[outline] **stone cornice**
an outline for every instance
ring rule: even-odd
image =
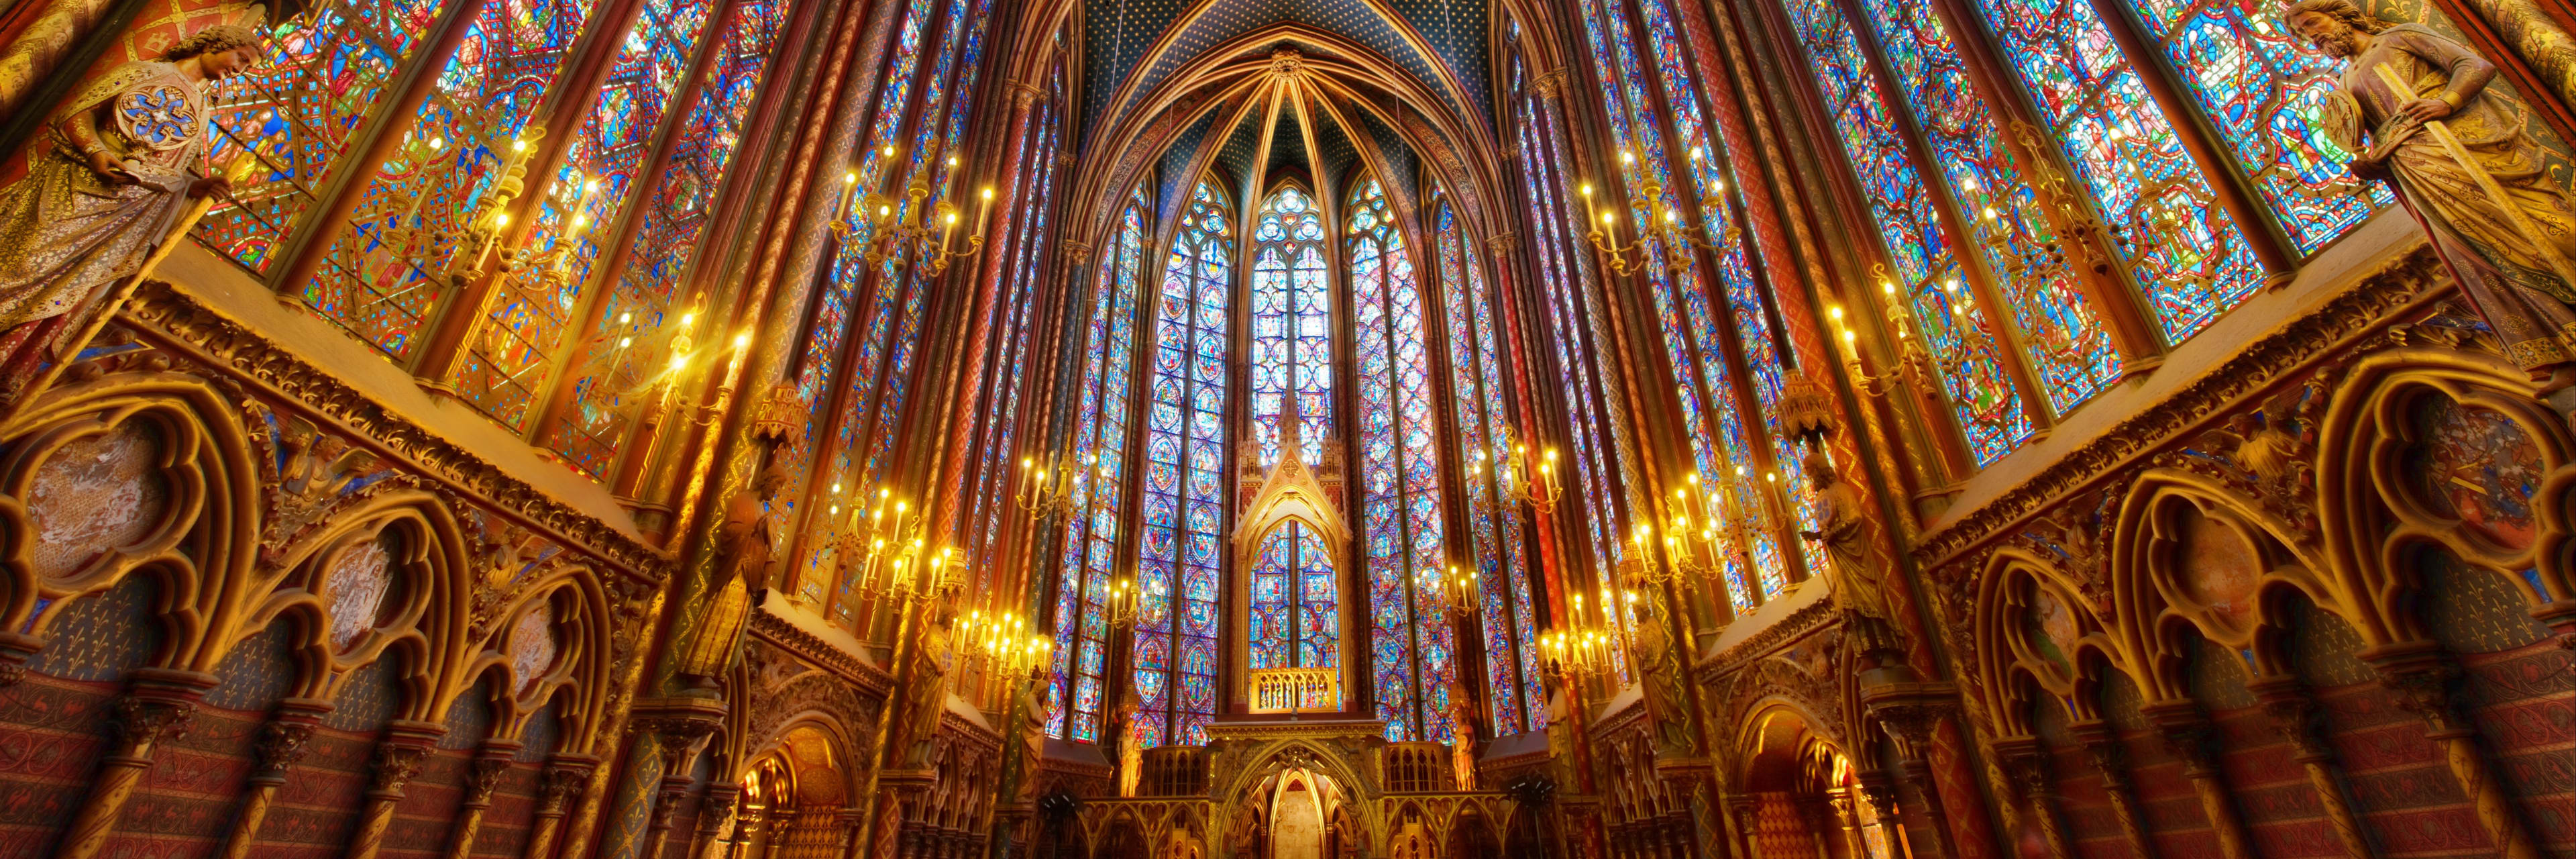
[[[429,481],[571,547],[604,560],[605,566],[652,581],[666,581],[679,569],[675,557],[596,516],[575,509],[341,381],[337,377],[165,281],[146,280],[123,306],[120,316],[134,323],[135,334],[156,347],[228,372],[234,378],[335,425],[359,444],[377,448]]]
[[[888,693],[891,683],[885,672],[772,612],[755,610],[750,613],[749,632],[799,659],[843,678],[858,688],[881,698]]]
[[[1697,669],[1702,683],[1712,683],[1727,673],[1763,657],[1795,640],[1825,629],[1835,621],[1836,611],[1833,600],[1827,599],[1818,601],[1802,608],[1725,651],[1709,655],[1700,661]]]
[[[1927,569],[1938,567],[2008,533],[2012,527],[2039,513],[2044,502],[2070,493],[2172,443],[2231,404],[2253,395],[2302,367],[2326,358],[2340,346],[2389,323],[2403,309],[2444,296],[2441,264],[2429,247],[2420,247],[2362,278],[2356,286],[2308,313],[2287,322],[2162,401],[2130,417],[1987,504],[1920,538],[1911,555]]]

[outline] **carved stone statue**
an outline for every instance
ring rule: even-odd
[[[926,610],[920,642],[914,653],[913,677],[906,690],[904,706],[905,767],[925,770],[932,765],[935,737],[947,708],[948,684],[947,668],[953,612],[944,606]]]
[[[1117,783],[1120,797],[1137,797],[1141,777],[1142,739],[1143,728],[1139,716],[1142,710],[1142,701],[1133,683],[1127,685],[1116,713],[1111,735],[1117,743]]]
[[[1447,713],[1453,729],[1452,761],[1456,790],[1478,790],[1476,763],[1478,755],[1478,744],[1482,728],[1470,688],[1463,679],[1453,678],[1449,688]]]
[[[217,25],[194,33],[170,48],[161,60],[131,62],[118,67],[63,105],[44,126],[46,145],[29,157],[28,175],[0,190],[0,377],[11,391],[57,354],[80,321],[92,317],[115,283],[133,272],[169,233],[191,199],[230,193],[229,183],[203,165],[211,136],[204,84],[229,76],[257,59],[258,32],[238,25]]]
[[[1020,687],[1016,731],[1013,738],[1021,745],[1020,781],[1018,785],[1020,801],[1033,803],[1039,795],[1040,775],[1044,757],[1046,706],[1042,683],[1021,683]]]
[[[2576,207],[2566,186],[2546,173],[2538,144],[2523,130],[2528,118],[2520,107],[2487,88],[2498,68],[2468,47],[2421,25],[2384,23],[2345,0],[2303,0],[2290,5],[2284,19],[2311,47],[2347,63],[2336,91],[2325,106],[2325,129],[2339,145],[2358,154],[2349,167],[2358,178],[2388,180],[2504,346],[2507,358],[2541,381],[2557,370],[2576,367],[2576,236]]]
[[[1890,621],[1894,616],[1888,604],[1885,581],[1881,573],[1870,566],[1865,556],[1865,510],[1856,487],[1844,480],[1820,447],[1803,457],[1803,468],[1810,484],[1812,510],[1818,523],[1818,530],[1800,531],[1803,538],[1819,545],[1833,562],[1836,578],[1831,591],[1843,623],[1843,634],[1858,653],[1873,659],[1873,664],[1891,664],[1902,661],[1903,645]]]
[[[678,663],[681,676],[694,688],[710,688],[730,664],[734,645],[746,621],[753,591],[766,588],[776,564],[766,504],[788,480],[786,472],[775,464],[755,478],[752,485],[727,498],[724,519],[717,525],[715,568],[707,614],[696,637],[688,643]]]

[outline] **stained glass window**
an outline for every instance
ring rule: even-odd
[[[569,153],[550,181],[529,183],[539,202],[530,214],[535,223],[515,253],[516,267],[505,273],[486,304],[487,316],[454,381],[459,396],[508,428],[522,429],[551,377],[549,370],[607,243],[613,240],[625,207],[643,178],[636,175],[661,131],[670,98],[679,87],[712,7],[708,0],[646,0],[600,88],[573,134]]]
[[[1057,169],[1058,142],[1056,103],[1051,99],[1038,105],[1028,136],[1031,142],[1021,157],[1021,190],[1013,197],[1029,214],[1016,220],[1008,242],[997,247],[1004,317],[985,346],[991,356],[985,382],[986,419],[973,449],[984,451],[981,469],[968,469],[968,480],[981,482],[979,487],[967,490],[975,499],[962,518],[966,557],[980,559],[978,591],[989,592],[1009,561],[1005,523],[1024,528],[1026,523],[1010,516],[1008,506],[1018,474],[1012,459],[1017,446],[1019,407],[1034,376],[1027,369],[1040,339],[1034,336],[1039,295],[1043,293],[1049,222],[1047,218]]]
[[[2304,47],[2281,19],[2278,6],[2247,0],[2124,0],[2163,49],[2180,78],[2235,160],[2275,213],[2285,233],[2302,253],[2315,251],[2395,200],[2383,185],[2357,183],[2342,166],[2353,157],[2332,142],[2318,120],[2341,72],[2336,62]]]
[[[1991,107],[1975,90],[1955,45],[1928,4],[1901,0],[1858,0],[1899,85],[1893,87],[1907,102],[1961,217],[1966,221],[2021,335],[2022,351],[2051,407],[2063,414],[2108,387],[2120,375],[2120,356],[2100,312],[2081,291],[2065,261],[2042,201],[2012,161]]]
[[[1216,712],[1217,611],[1222,534],[1227,532],[1224,470],[1228,459],[1226,388],[1235,232],[1226,202],[1207,182],[1200,182],[1181,216],[1162,278],[1148,386],[1142,506],[1137,582],[1142,595],[1134,641],[1134,682],[1142,704],[1142,740],[1145,745],[1206,743],[1204,727]]]
[[[790,474],[812,474],[810,480],[866,492],[875,485],[858,475],[852,450],[862,426],[883,401],[881,381],[899,385],[901,373],[887,373],[883,357],[907,344],[888,345],[896,338],[907,311],[910,280],[894,276],[900,269],[895,259],[874,266],[863,257],[871,232],[863,222],[851,226],[829,258],[794,380],[800,399],[809,406],[803,441],[779,457]],[[897,33],[871,137],[842,199],[844,222],[866,190],[888,184],[899,188],[927,157],[917,149],[898,166],[895,151],[908,140],[902,112],[922,71],[923,35],[932,14],[932,0],[912,0]],[[809,540],[801,578],[809,599],[831,598],[835,619],[855,619],[855,593],[831,594],[823,590],[840,564],[826,540]],[[792,485],[781,497],[792,497],[798,488]],[[810,525],[818,530],[828,523],[817,521]]]
[[[1731,544],[1741,543],[1741,550],[1720,553],[1729,566],[1750,557],[1751,576],[1728,570],[1728,578],[1747,577],[1765,598],[1788,586],[1789,553],[1764,511],[1775,509],[1765,496],[1801,484],[1800,453],[1785,436],[1772,431],[1785,383],[1786,362],[1764,310],[1765,300],[1738,232],[1729,228],[1729,214],[1722,205],[1701,210],[1707,241],[1719,247],[1715,286],[1725,301],[1714,308],[1698,265],[1671,272],[1663,255],[1672,250],[1656,235],[1641,236],[1640,244],[1666,347],[1670,350],[1682,415],[1689,424],[1698,472],[1726,491],[1715,511],[1727,517]],[[1660,209],[1680,206],[1664,136],[1648,88],[1659,82],[1649,76],[1626,16],[1603,13],[1631,0],[1583,0],[1587,33],[1601,78],[1617,82],[1618,109],[1609,110],[1614,137],[1626,142],[1620,168],[1628,188],[1640,194],[1648,182],[1662,187]],[[1677,107],[1670,115],[1677,139],[1691,156],[1683,164],[1702,198],[1725,199],[1726,159],[1698,114],[1696,89],[1663,0],[1636,0],[1650,34],[1664,93]],[[1721,318],[1728,321],[1750,380],[1755,409],[1748,413],[1736,395]],[[1655,223],[1648,201],[1639,195],[1628,205],[1629,223]],[[1769,469],[1764,468],[1753,444],[1771,445]]]
[[[545,438],[549,447],[589,474],[605,476],[630,425],[668,361],[679,328],[672,315],[684,311],[686,298],[677,293],[683,273],[690,269],[761,86],[786,10],[783,0],[742,0],[733,12],[729,30],[671,142],[667,163],[635,217],[641,218],[627,262],[595,312],[599,335],[575,346],[568,372],[577,373],[567,411],[554,421]]]
[[[1311,524],[1292,519],[1278,525],[1262,537],[1250,577],[1248,634],[1249,669],[1338,667],[1340,628],[1335,563],[1327,546]],[[1335,708],[1340,702],[1309,698],[1302,706]]]
[[[1260,441],[1263,465],[1278,461],[1278,428],[1284,397],[1294,393],[1302,423],[1303,458],[1310,467],[1319,463],[1324,440],[1332,436],[1332,326],[1324,243],[1326,232],[1317,202],[1293,186],[1273,193],[1258,214],[1252,234],[1250,395],[1254,436]]]
[[[1447,318],[1451,384],[1458,432],[1458,461],[1466,464],[1463,490],[1472,542],[1472,570],[1481,593],[1484,652],[1493,732],[1498,736],[1529,730],[1529,711],[1540,696],[1540,677],[1534,645],[1543,624],[1535,614],[1530,567],[1523,545],[1521,516],[1508,471],[1495,465],[1508,460],[1506,391],[1510,389],[1509,370],[1502,357],[1498,302],[1488,292],[1477,248],[1464,232],[1446,199],[1439,203],[1435,217],[1439,283]]]
[[[301,286],[302,299],[322,316],[399,360],[409,358],[430,316],[450,291],[447,275],[475,269],[481,250],[474,233],[499,227],[488,208],[506,162],[530,155],[539,143],[519,137],[596,6],[595,0],[525,0],[486,3],[439,71],[434,89],[420,106],[393,158],[371,168],[349,223],[317,225],[327,256],[312,281]]]
[[[1424,341],[1426,317],[1414,265],[1382,185],[1374,178],[1358,183],[1343,211],[1354,323],[1353,371],[1357,385],[1360,501],[1377,716],[1386,720],[1387,739],[1450,742],[1449,686],[1456,676],[1454,633],[1442,609],[1424,602],[1420,577],[1427,572],[1445,576],[1441,487],[1429,351]]]
[[[2018,447],[2036,428],[2003,365],[2000,333],[1991,324],[1986,310],[1966,284],[1953,236],[1944,228],[1930,192],[1896,125],[1898,119],[1886,101],[1887,86],[1872,68],[1855,29],[1832,0],[1780,0],[1794,26],[1848,159],[1855,171],[1893,272],[1881,270],[1884,286],[1912,312],[1912,329],[1935,362],[1971,455],[1982,467]]]
[[[1114,243],[1103,255],[1098,276],[1099,289],[1086,338],[1084,385],[1075,392],[1074,464],[1073,485],[1074,512],[1065,519],[1055,610],[1056,680],[1049,715],[1050,732],[1057,736],[1084,741],[1098,740],[1108,637],[1104,605],[1113,577],[1126,482],[1124,472],[1140,272],[1147,234],[1145,203],[1140,195],[1123,212]]]
[[[275,263],[276,244],[294,231],[329,181],[349,168],[351,140],[380,112],[389,87],[416,57],[440,4],[426,0],[333,0],[310,7],[304,19],[278,28],[259,62],[214,88],[211,100],[217,137],[212,162],[225,164],[241,146],[250,146],[260,163],[248,180],[236,184],[231,201],[219,201],[195,226],[195,237],[218,252],[263,272]]]
[[[2046,128],[2033,132],[2039,141],[2056,140],[2123,251],[2150,310],[2170,342],[2181,342],[2262,286],[2264,278],[2240,227],[2211,196],[2210,185],[2183,147],[2173,123],[2152,100],[2132,61],[2116,44],[2089,0],[1974,0],[1993,27],[2005,63],[2015,70]]]
[[[1604,379],[1612,377],[1612,351],[1593,348],[1605,335],[1592,261],[1578,243],[1580,225],[1563,178],[1571,166],[1562,149],[1561,119],[1547,100],[1526,95],[1521,128],[1524,174],[1538,239],[1534,244],[1545,305],[1546,336],[1566,386],[1565,405],[1569,434],[1563,447],[1573,467],[1563,469],[1567,502],[1582,505],[1583,547],[1571,552],[1563,569],[1589,568],[1597,581],[1610,581],[1618,543],[1617,495],[1610,486],[1620,428],[1618,403],[1605,397]],[[1544,705],[1533,700],[1530,712],[1533,727],[1544,727]],[[1515,443],[1547,445],[1546,439],[1524,431]],[[1515,81],[1523,78],[1516,56]]]

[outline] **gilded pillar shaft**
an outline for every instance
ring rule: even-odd
[[[451,845],[447,855],[448,859],[469,859],[482,822],[492,803],[492,798],[501,778],[511,766],[521,744],[507,741],[493,741],[486,743],[471,764],[458,818],[451,828]]]
[[[388,736],[376,749],[373,778],[356,833],[346,854],[349,859],[373,859],[379,851],[397,806],[404,796],[409,781],[416,775],[438,736],[443,733],[443,725],[398,719],[388,731]]]
[[[211,675],[162,669],[138,669],[129,690],[116,707],[113,726],[118,736],[91,791],[66,828],[56,854],[57,859],[87,859],[96,856],[115,827],[137,783],[150,767],[161,743],[185,734],[203,692],[216,683]]]
[[[573,801],[588,785],[597,761],[559,758],[548,766],[541,778],[538,807],[534,813],[528,839],[523,846],[522,859],[550,859],[556,840],[560,836],[567,812]]]
[[[2465,0],[2465,4],[2491,26],[2501,41],[2513,51],[2550,90],[2547,95],[2576,107],[2576,40],[2555,20],[2530,0]]]
[[[2090,763],[2102,781],[2103,790],[2133,855],[2146,859],[2153,859],[2157,854],[2145,836],[2136,810],[2132,782],[2127,766],[2125,751],[2105,723],[2094,721],[2074,725],[2074,731]]]
[[[36,107],[27,103],[47,76],[59,68],[77,44],[106,17],[115,4],[110,0],[52,0],[36,18],[0,51],[0,115],[17,115],[21,109]]]
[[[2300,764],[2349,859],[2371,859],[2374,854],[2348,798],[2340,768],[2317,723],[2317,705],[2296,676],[2268,676],[2248,684],[2262,704],[2273,728],[2292,745],[2294,761]]]
[[[2540,855],[2510,798],[2477,746],[2475,729],[2458,713],[2450,696],[2449,685],[2459,670],[2443,656],[2441,645],[2431,641],[2413,641],[2367,648],[2358,655],[2380,673],[2381,683],[2396,694],[2399,706],[2417,715],[2426,723],[2428,737],[2443,749],[2446,764],[2505,859],[2539,859]]]
[[[2166,749],[2181,762],[2184,776],[2192,785],[2223,856],[2229,859],[2255,859],[2249,836],[2222,774],[2214,763],[2218,747],[2213,729],[2197,704],[2186,700],[2153,702],[2142,709],[2154,724]]]
[[[291,767],[305,754],[310,737],[323,714],[333,708],[331,702],[298,698],[281,702],[279,714],[262,727],[261,735],[253,747],[258,763],[248,779],[250,790],[235,813],[233,823],[219,856],[223,859],[247,859],[266,816]]]

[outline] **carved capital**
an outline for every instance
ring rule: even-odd
[[[197,706],[195,701],[144,695],[130,695],[117,702],[113,725],[122,741],[125,755],[148,749],[165,740],[184,736],[191,725]]]
[[[263,726],[259,737],[254,742],[255,767],[251,776],[251,780],[269,783],[282,783],[287,770],[303,758],[308,750],[307,746],[316,726],[312,721],[281,719],[269,721]]]
[[[704,838],[711,838],[721,832],[726,822],[733,814],[740,797],[740,787],[718,784],[709,787],[702,799],[702,807],[698,816],[697,832]]]
[[[2096,769],[2107,791],[2125,793],[2131,789],[2132,783],[2127,765],[2125,746],[2112,736],[2108,725],[2097,720],[2077,724],[2072,728],[2088,761]]]
[[[1876,718],[1896,743],[1901,760],[1909,765],[1925,760],[1928,755],[1934,731],[1951,708],[1946,701],[1915,700],[1901,703],[1881,704],[1870,708],[1871,715]]]
[[[1567,70],[1561,67],[1537,75],[1530,83],[1530,90],[1543,98],[1554,100],[1561,94],[1567,77]]]
[[[2450,689],[2452,681],[2459,676],[2459,668],[2444,656],[2438,643],[2429,641],[2413,641],[2368,648],[2357,655],[2379,673],[2381,685],[2394,693],[2399,707],[2421,718],[2428,726],[2428,737],[2437,740],[2449,740],[2474,734],[2455,708]]]
[[[2054,796],[2054,774],[2046,753],[2035,736],[2022,735],[1997,739],[1993,745],[1998,765],[2024,799],[2042,799]]]
[[[429,747],[398,741],[387,741],[378,745],[372,767],[373,771],[369,795],[376,798],[400,798],[412,777],[416,777],[429,751]]]
[[[538,815],[560,817],[566,813],[571,803],[587,790],[596,761],[560,757],[549,764],[540,776]]]
[[[1877,818],[1883,821],[1895,820],[1897,795],[1894,779],[1882,769],[1868,769],[1854,773],[1861,797],[1867,802]]]
[[[25,663],[44,646],[44,641],[37,637],[15,632],[0,632],[0,688],[6,688],[22,682],[26,673]]]
[[[2184,776],[2195,779],[2211,777],[2215,772],[2215,733],[2208,719],[2196,703],[2186,700],[2153,702],[2144,706],[2142,711],[2154,725],[2163,748],[2182,763]]]
[[[2317,717],[2318,707],[2296,676],[2261,677],[2249,684],[2273,729],[2293,747],[2295,762],[2310,763],[2330,759],[2333,753],[2326,741]]]

